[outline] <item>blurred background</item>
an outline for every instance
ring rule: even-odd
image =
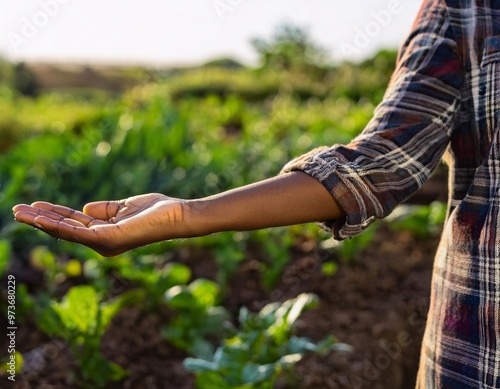
[[[257,65],[259,57],[250,43],[252,39],[258,37],[269,38],[279,24],[287,23],[305,28],[313,41],[326,49],[331,60],[358,60],[368,58],[383,48],[397,48],[408,31],[419,7],[419,2],[405,2],[397,0],[375,0],[363,3],[341,0],[335,2],[291,0],[252,0],[176,0],[162,1],[110,0],[103,3],[95,0],[84,1],[58,0],[32,0],[20,2],[1,0],[0,31],[0,50],[7,59],[17,61],[67,61],[81,63],[144,64],[151,66],[197,64],[222,57],[230,57],[249,65]]]
[[[81,209],[86,202],[156,192],[183,198],[202,197],[276,175],[287,161],[318,146],[347,142],[363,129],[384,94],[398,51],[420,6],[419,2],[380,0],[361,3],[350,1],[179,0],[155,1],[0,0],[0,275],[2,279],[1,326],[18,326],[15,347],[16,388],[60,387],[69,388],[229,388],[413,388],[422,326],[425,321],[432,258],[445,214],[446,173],[443,169],[408,203],[358,237],[337,244],[314,224],[257,231],[218,234],[202,238],[158,243],[107,260],[86,247],[60,241],[12,220],[12,205],[45,200]],[[9,377],[10,339],[0,342],[0,380]],[[15,316],[10,308],[8,281],[16,280]],[[350,353],[331,350],[344,349],[332,336],[354,347]],[[384,345],[396,342],[399,352],[388,354]],[[399,345],[401,332],[409,336]]]

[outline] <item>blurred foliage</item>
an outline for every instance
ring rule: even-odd
[[[416,238],[422,240],[437,236],[442,230],[447,213],[447,205],[440,202],[432,202],[429,206],[421,205],[411,205],[407,204],[399,206],[389,217],[385,219],[391,229],[395,231],[407,230],[413,233]]]
[[[144,309],[147,310],[157,309],[159,305],[164,302],[164,295],[167,290],[175,286],[187,284],[191,277],[191,270],[185,265],[178,263],[169,263],[165,264],[165,259],[160,256],[149,255],[145,256],[137,256],[126,262],[121,261],[117,270],[119,275],[127,280],[133,281],[147,291]]]
[[[377,230],[378,224],[374,223],[364,230],[363,233],[341,241],[336,241],[332,240],[324,241],[320,244],[323,249],[332,249],[341,264],[355,265],[359,261],[364,250],[368,248],[372,242],[375,236]],[[330,271],[334,274],[336,269],[334,265],[329,265],[324,269],[327,273]]]
[[[220,304],[220,287],[216,282],[206,279],[200,278],[187,285],[176,285],[165,291],[164,300],[169,307],[175,311],[176,315],[162,330],[162,334],[166,339],[177,347],[187,351],[192,357],[204,358],[213,354],[213,347],[210,340],[217,336],[219,337],[223,334],[225,322],[230,318],[228,311]]]
[[[12,64],[8,61],[0,57],[0,85],[12,86],[13,77],[14,71],[14,65]]]
[[[240,387],[270,388],[281,370],[291,367],[305,351],[326,351],[334,345],[331,338],[317,344],[293,334],[293,323],[301,312],[314,306],[316,299],[306,294],[281,304],[271,304],[255,315],[242,307],[238,326],[216,351],[214,346],[228,328],[229,313],[223,305],[229,282],[242,262],[250,258],[265,292],[271,293],[297,250],[303,243],[321,264],[322,273],[334,276],[338,267],[354,261],[371,242],[376,229],[372,227],[359,237],[336,244],[314,225],[218,234],[186,240],[162,242],[108,259],[81,245],[52,239],[47,235],[12,220],[11,206],[41,199],[79,209],[89,201],[123,198],[147,192],[158,192],[181,198],[203,197],[276,175],[287,161],[321,145],[347,143],[362,130],[385,91],[396,59],[396,51],[382,51],[361,63],[328,64],[325,50],[315,44],[304,30],[283,24],[270,39],[255,39],[252,43],[260,58],[259,68],[248,67],[230,58],[219,58],[196,67],[153,70],[134,67],[119,70],[83,68],[82,73],[103,87],[98,89],[77,82],[68,87],[40,85],[27,64],[12,64],[0,58],[0,268],[0,277],[21,266],[43,274],[34,291],[19,281],[16,310],[20,324],[32,319],[49,336],[61,336],[69,342],[80,367],[79,378],[89,387],[104,387],[108,381],[121,379],[127,372],[99,354],[100,339],[112,319],[124,306],[142,301],[141,310],[150,311],[167,307],[174,316],[161,326],[164,338],[198,359],[187,360],[187,367],[198,372],[198,387]],[[419,208],[404,208],[392,214],[392,229],[409,229],[422,238],[438,234],[446,210],[442,204]],[[185,246],[197,247],[217,264],[216,282],[201,278],[193,280],[190,268],[176,261]],[[75,72],[65,69],[56,74],[75,80]],[[114,300],[102,301],[108,295],[117,295]],[[69,292],[58,302],[69,286]],[[138,290],[126,292],[132,286]]]
[[[254,38],[251,42],[253,47],[260,56],[261,66],[265,68],[272,68],[280,70],[296,71],[301,72],[312,72],[317,75],[321,75],[321,69],[327,62],[327,51],[313,42],[305,29],[289,24],[282,24],[277,27],[272,37],[268,40],[261,38]]]
[[[214,59],[204,63],[204,64],[201,66],[206,68],[211,67],[221,68],[228,69],[239,69],[244,68],[244,65],[237,61],[231,58],[227,57],[223,57],[221,58]]]
[[[15,65],[13,73],[12,87],[16,90],[22,95],[29,97],[36,97],[39,92],[39,86],[35,76],[25,64],[22,62]]]
[[[10,255],[11,247],[11,245],[9,241],[5,239],[1,239],[0,242],[0,277],[4,277],[3,276],[7,269],[8,265],[8,259]]]
[[[144,298],[143,290],[133,290],[123,293],[114,299],[102,302],[94,288],[86,285],[72,287],[61,302],[49,301],[37,311],[37,326],[48,335],[54,337],[61,337],[68,341],[80,368],[79,374],[82,386],[87,388],[104,388],[109,381],[117,381],[125,377],[128,373],[118,365],[106,359],[100,352],[101,338],[118,312],[126,306],[139,304]]]
[[[282,303],[273,303],[266,305],[259,313],[251,313],[245,306],[240,309],[238,324],[239,328],[234,328],[215,351],[206,357],[188,358],[184,361],[185,368],[196,373],[196,389],[232,388],[243,389],[249,388],[262,389],[272,389],[278,377],[284,369],[291,369],[302,357],[307,352],[325,353],[332,349],[343,350],[351,350],[348,346],[337,343],[333,336],[328,337],[321,341],[316,343],[305,337],[298,337],[293,334],[296,321],[304,311],[312,309],[318,305],[318,296],[311,294],[302,294],[293,299],[288,300]]]

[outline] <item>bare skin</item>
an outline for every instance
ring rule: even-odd
[[[33,226],[56,238],[80,243],[89,247],[104,256],[114,256],[129,250],[152,243],[170,239],[195,237],[222,231],[250,230],[325,220],[334,220],[344,216],[344,212],[323,185],[316,180],[301,172],[294,172],[201,199],[191,200],[178,199],[155,193],[146,194],[116,201],[98,201],[85,205],[82,212],[60,205],[43,202],[36,202],[30,205],[20,204],[13,207],[14,216],[17,221]]]

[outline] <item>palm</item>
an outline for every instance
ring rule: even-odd
[[[116,201],[105,201],[90,203],[85,206],[82,213],[94,218],[94,223],[116,224],[130,218],[138,216],[160,202],[170,199],[168,197],[160,194],[144,194],[146,195],[135,196],[124,200]]]
[[[85,206],[82,212],[64,206],[43,202],[37,202],[30,205],[18,205],[13,208],[16,220],[39,228],[54,237],[76,242],[83,244],[106,256],[116,255],[130,249],[168,238],[168,232],[175,228],[175,222],[180,220],[180,200],[171,198],[161,194],[146,194],[118,201],[103,201],[90,203]]]

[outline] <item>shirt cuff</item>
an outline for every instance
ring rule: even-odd
[[[313,150],[303,155],[292,160],[284,166],[280,173],[283,174],[295,171],[301,171],[318,180],[329,192],[344,211],[346,216],[337,220],[328,220],[318,223],[322,228],[333,233],[333,237],[337,240],[342,240],[357,235],[367,228],[376,218],[374,215],[368,215],[366,203],[363,198],[355,188],[352,183],[354,171],[350,173],[348,179],[337,171],[336,166],[343,163],[332,157],[332,148],[324,146]],[[322,152],[326,150],[327,158],[323,158]]]

